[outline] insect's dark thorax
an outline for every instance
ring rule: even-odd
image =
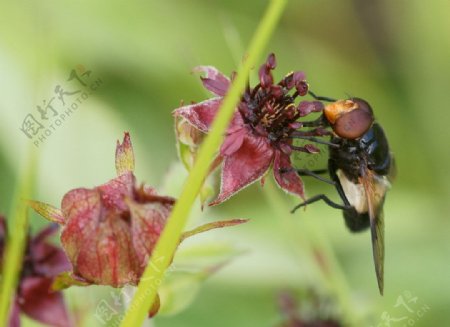
[[[343,212],[347,227],[352,231],[361,231],[367,228],[370,224],[368,212],[360,206],[356,205],[359,192],[361,195],[359,203],[366,201],[364,191],[362,185],[359,186],[359,177],[362,177],[367,169],[371,170],[376,175],[383,176],[388,174],[391,163],[391,157],[386,137],[380,125],[375,123],[359,140],[348,140],[337,137],[333,137],[331,141],[340,147],[330,147],[330,159],[329,168],[335,172],[330,171],[330,175],[335,176],[335,182],[343,183],[341,182],[352,183],[356,185],[352,194],[345,194],[353,207]]]
[[[342,170],[349,179],[353,182],[357,182],[364,169],[368,168],[378,175],[387,175],[391,164],[391,158],[386,137],[380,125],[375,122],[372,127],[359,139],[355,140],[348,140],[337,137],[333,137],[331,141],[340,146],[336,148],[330,146],[330,159],[336,168]]]

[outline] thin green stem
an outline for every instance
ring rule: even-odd
[[[8,218],[8,232],[4,260],[2,276],[0,283],[0,326],[7,326],[8,322],[11,302],[14,299],[15,291],[22,267],[23,255],[27,240],[28,222],[28,207],[25,200],[31,197],[32,190],[34,185],[36,161],[35,153],[31,151],[31,158],[28,162],[24,172],[20,176],[18,184]]]
[[[288,0],[272,0],[259,26],[249,47],[246,59],[240,67],[237,76],[224,99],[211,130],[200,149],[196,162],[185,183],[180,198],[176,203],[162,234],[153,252],[149,263],[144,272],[135,295],[120,326],[141,326],[148,313],[148,311],[155,299],[158,287],[162,281],[165,271],[171,262],[178,244],[189,213],[207,174],[211,163],[223,139],[223,135],[231,119],[241,94],[245,87],[250,70],[256,65],[277,23]]]
[[[294,220],[299,218],[288,213],[294,205],[282,198],[273,181],[267,181],[264,193],[266,197],[266,201],[280,220],[289,237],[289,241],[294,247],[296,254],[301,255],[307,262],[308,267],[314,270],[312,275],[316,278],[319,278],[319,282],[326,287],[336,299],[340,307],[346,326],[362,326],[361,319],[356,313],[351,302],[349,287],[347,281],[329,241],[308,217],[303,217],[302,228],[298,227]]]

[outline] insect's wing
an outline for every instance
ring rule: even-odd
[[[370,221],[373,255],[374,262],[378,285],[380,293],[383,296],[384,282],[384,256],[385,252],[384,241],[384,219],[383,212],[384,192],[379,193],[379,189],[376,187],[377,185],[376,177],[370,170],[366,169],[366,174],[360,178],[365,190],[368,204],[368,210]]]
[[[384,216],[382,208],[378,211],[378,215],[374,217],[374,219],[371,218],[371,230],[372,240],[373,254],[376,273],[379,290],[381,295],[383,295],[384,285],[384,257],[385,253],[384,236]]]

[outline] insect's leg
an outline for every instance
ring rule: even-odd
[[[338,204],[329,199],[326,195],[322,194],[317,195],[309,199],[298,205],[291,211],[292,213],[301,207],[305,206],[305,205],[313,203],[317,201],[322,200],[328,205],[334,208],[343,210],[347,210],[352,208],[346,196],[339,179],[336,173],[337,168],[333,160],[330,159],[328,162],[329,169],[328,169],[333,185],[335,185],[337,191],[344,203],[344,205]]]
[[[302,139],[321,144],[327,145],[333,147],[339,147],[339,145],[338,144],[327,141],[322,140],[317,138],[313,136],[309,136],[297,135],[293,133],[292,138],[295,139]]]
[[[331,98],[322,96],[318,96],[314,93],[312,91],[308,91],[309,94],[315,99],[321,101],[331,102],[335,102],[338,100]]]
[[[324,174],[328,172],[328,169],[324,168],[324,169],[311,170],[305,169],[296,169],[297,173],[301,176],[311,176],[311,173],[316,174]]]
[[[342,186],[336,172],[337,170],[336,164],[333,160],[329,159],[328,162],[328,168],[331,179],[334,181],[334,184],[339,195],[344,203],[345,206],[350,207],[351,207],[350,203],[346,196]]]
[[[336,209],[340,209],[342,210],[349,209],[349,206],[338,204],[329,199],[325,194],[320,194],[308,199],[302,203],[294,207],[291,211],[291,213],[293,213],[300,208],[309,204],[322,200],[328,205]]]
[[[325,169],[312,170],[304,169],[285,168],[281,168],[279,171],[281,175],[282,174],[294,171],[300,176],[309,176],[317,179],[323,182],[333,185],[335,185],[335,182],[334,182],[319,175],[319,174],[323,174],[327,172],[329,170]]]
[[[301,169],[297,169],[296,171],[299,176],[309,176],[317,179],[323,182],[327,183],[331,185],[335,185],[335,182],[329,179],[325,178],[319,175],[328,172],[328,170],[327,169],[315,170]]]
[[[322,114],[320,117],[315,120],[311,121],[303,121],[301,122],[303,127],[317,127],[328,126],[328,124],[324,118]]]

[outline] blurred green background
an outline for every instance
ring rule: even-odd
[[[171,112],[182,101],[201,101],[208,96],[190,70],[197,65],[214,65],[228,75],[236,68],[269,1],[227,1],[195,0],[115,2],[81,0],[76,2],[30,1],[1,2],[0,39],[0,212],[8,213],[14,188],[32,143],[20,129],[25,116],[30,113],[38,117],[36,106],[51,98],[57,84],[72,92],[79,84],[67,80],[72,69],[82,66],[91,71],[90,81],[101,80],[97,89],[59,126],[40,145],[36,199],[57,205],[66,191],[79,186],[93,187],[114,177],[114,143],[127,130],[131,132],[137,161],[136,173],[139,179],[176,195],[183,175],[177,161]],[[383,317],[406,320],[389,322],[394,326],[450,326],[450,243],[449,239],[450,155],[448,141],[450,66],[450,2],[443,0],[429,1],[291,0],[267,49],[277,54],[276,80],[291,70],[305,70],[312,90],[319,94],[339,98],[350,94],[369,100],[385,130],[397,160],[398,176],[385,204],[386,240],[385,297],[379,297],[373,269],[369,233],[353,235],[346,230],[340,213],[319,203],[290,217],[286,206],[286,215],[300,231],[306,219],[332,244],[350,288],[351,305],[356,313],[367,318],[367,326],[384,324]],[[223,205],[200,214],[199,206],[195,206],[192,217],[198,225],[201,220],[235,217],[252,218],[246,225],[200,237],[199,242],[228,242],[245,252],[204,283],[190,306],[177,315],[159,316],[148,325],[159,326],[274,326],[280,319],[276,298],[280,290],[288,288],[298,292],[310,288],[324,289],[310,280],[311,270],[294,249],[285,225],[268,203],[270,199],[259,185],[254,185]],[[69,291],[68,296],[87,326],[103,326],[94,316],[96,304],[109,293],[108,289],[92,287]],[[336,198],[333,188],[305,178],[308,195],[324,192]],[[399,298],[408,299],[408,294],[418,298],[409,310],[398,304]],[[45,224],[40,217],[31,216],[34,228]],[[295,160],[299,166],[304,164],[301,157]],[[316,166],[325,165],[322,157]],[[419,315],[422,307],[430,308]]]

